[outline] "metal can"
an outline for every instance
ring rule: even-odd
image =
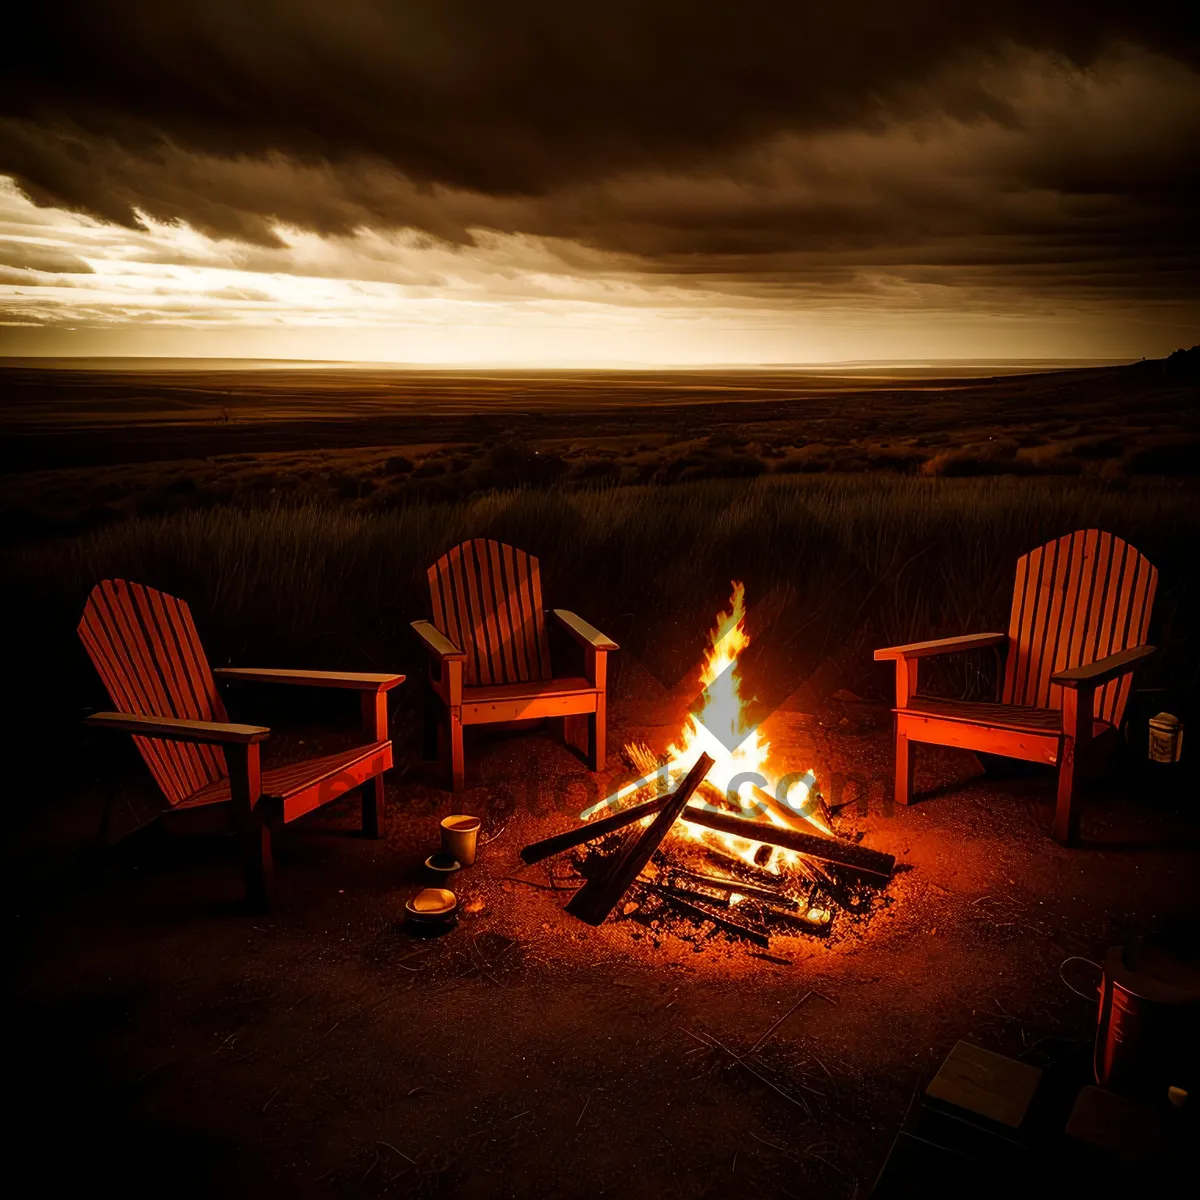
[[[1107,954],[1100,988],[1094,1061],[1095,1079],[1100,1086],[1120,1091],[1147,1091],[1159,1096],[1165,1087],[1195,1088],[1200,1067],[1200,1047],[1197,1043],[1197,1030],[1200,1026],[1200,965],[1159,948],[1131,952],[1116,946]]]
[[[1148,752],[1150,761],[1161,763],[1171,763],[1179,761],[1183,734],[1182,725],[1178,718],[1167,712],[1161,712],[1149,720],[1149,739]]]

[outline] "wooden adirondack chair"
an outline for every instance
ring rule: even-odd
[[[1146,642],[1158,571],[1135,548],[1109,533],[1091,530],[1074,532],[1029,552],[1018,561],[1008,633],[974,634],[876,650],[875,660],[896,660],[896,801],[907,805],[912,798],[913,743],[921,742],[969,749],[1058,766],[1058,787],[1052,834],[1065,845],[1077,839],[1076,780],[1106,741],[1115,740],[1130,692],[1134,668],[1155,652]],[[924,657],[994,646],[1005,648],[1006,663],[998,704],[947,700],[918,694],[918,666]]]
[[[464,784],[463,726],[563,716],[565,738],[577,747],[585,740],[591,770],[600,770],[606,758],[606,657],[619,646],[569,610],[553,609],[552,616],[583,649],[585,677],[554,677],[542,601],[539,561],[525,552],[492,540],[473,539],[453,548],[427,570],[433,620],[411,623],[431,656],[426,697],[425,756],[436,757],[439,724],[444,729],[452,789],[459,790]]]
[[[178,832],[228,830],[238,834],[244,862],[247,899],[252,903],[266,904],[272,874],[271,826],[292,821],[363,784],[363,830],[369,836],[378,838],[384,812],[383,772],[392,766],[392,746],[387,733],[387,692],[406,678],[402,675],[236,668],[210,670],[187,603],[137,583],[109,579],[97,585],[90,595],[77,631],[118,712],[95,713],[84,722],[95,728],[130,734],[170,806],[161,815],[166,828]],[[216,685],[217,680],[351,689],[361,693],[366,743],[346,751],[262,771],[259,746],[271,733],[267,727],[231,723]]]

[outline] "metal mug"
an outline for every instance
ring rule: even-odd
[[[445,854],[465,867],[473,865],[475,861],[478,835],[482,821],[477,817],[464,814],[447,816],[440,824],[443,850]]]

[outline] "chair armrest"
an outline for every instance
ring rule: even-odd
[[[1067,688],[1098,687],[1132,671],[1139,662],[1152,656],[1156,651],[1155,646],[1143,645],[1129,648],[1091,663],[1068,669],[1051,676],[1051,683]]]
[[[940,639],[878,649],[873,653],[876,661],[912,659],[997,646],[1006,643],[1008,639],[1007,635],[1002,633],[980,633]]]
[[[154,738],[209,744],[252,744],[264,741],[271,734],[268,727],[241,724],[213,722],[112,712],[99,712],[86,717],[83,724],[96,728]]]
[[[353,690],[364,692],[385,692],[399,685],[406,677],[400,674],[367,673],[294,669],[220,668],[213,670],[214,677],[222,681],[296,685]]]
[[[466,661],[467,655],[429,621],[422,620],[411,622],[411,627],[422,641],[429,652],[436,657],[445,661],[452,660]]]
[[[575,641],[582,646],[599,651],[614,651],[619,649],[618,644],[599,631],[587,622],[569,610],[553,609],[552,614]]]

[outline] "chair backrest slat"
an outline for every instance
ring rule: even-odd
[[[488,567],[487,572],[491,585],[495,608],[494,623],[497,631],[509,631],[509,636],[499,636],[499,649],[504,676],[509,679],[519,679],[520,675],[515,656],[516,633],[514,629],[508,594],[502,584],[504,577],[500,544],[490,540],[484,544]]]
[[[512,647],[516,678],[521,681],[537,678],[539,673],[536,639],[527,636],[527,615],[529,611],[529,596],[522,597],[522,590],[519,586],[511,590],[505,590],[513,633]],[[498,544],[500,556],[503,566],[503,578],[517,579],[516,558],[521,552],[506,544]]]
[[[458,601],[460,629],[464,639],[463,646],[468,654],[467,682],[494,683],[480,604],[479,584],[474,571],[474,555],[467,556],[471,543],[464,543],[450,551],[452,577],[455,583]],[[474,669],[474,679],[470,678]]]
[[[1044,639],[1047,605],[1042,601],[1049,596],[1057,546],[1055,542],[1035,550],[1025,557],[1028,561],[1024,590],[1020,600],[1020,620],[1014,637],[1018,599],[1014,593],[1014,614],[1010,622],[1010,649],[1006,673],[1006,689],[1004,697],[1005,702],[1022,703],[1031,690],[1036,693],[1038,663]]]
[[[497,619],[495,593],[487,544],[483,539],[475,539],[461,546],[465,571],[468,579],[468,591],[476,617],[474,635],[481,663],[486,662],[490,679],[483,682],[500,683],[509,681],[509,673],[505,671],[503,655],[501,651],[502,639]]]
[[[1143,556],[1137,555],[1134,574],[1127,588],[1128,593],[1127,622],[1123,622],[1120,612],[1114,636],[1121,636],[1121,648],[1147,643],[1152,602],[1157,583],[1157,572]],[[1106,685],[1097,698],[1097,712],[1103,719],[1115,722],[1117,713],[1122,715],[1132,687],[1132,677],[1126,676]]]
[[[453,582],[449,555],[445,555],[427,571],[431,597],[431,618],[435,626],[449,638],[456,646],[463,646],[465,640],[458,625],[458,610],[455,598],[457,591]]]
[[[1082,572],[1073,611],[1070,636],[1060,644],[1061,656],[1056,663],[1056,670],[1064,669],[1069,662],[1081,662],[1085,653],[1095,653],[1088,647],[1090,639],[1095,640],[1095,628],[1099,619],[1097,614],[1102,608],[1111,559],[1111,537],[1101,542],[1099,530],[1087,530],[1084,536],[1084,562],[1094,562],[1094,570]]]
[[[451,549],[428,569],[433,624],[467,654],[463,678],[468,685],[503,684],[550,678],[551,672],[542,601],[539,560],[514,547],[488,539],[473,539]]]
[[[227,713],[219,695],[187,604],[163,592],[121,580],[107,580],[97,585],[90,594],[77,632],[111,699],[120,711],[149,716],[169,716],[192,720],[227,721]],[[199,789],[229,773],[221,748],[139,737],[133,739],[149,768],[171,805],[178,804]]]
[[[1158,571],[1136,549],[1121,539],[1099,530],[1084,530],[1067,535],[1029,552],[1018,561],[1009,629],[1010,646],[1001,698],[1006,703],[1061,709],[1062,689],[1049,681],[1055,672],[1095,661],[1121,650],[1146,643]],[[1096,717],[1117,725],[1122,718],[1132,682],[1127,676],[1097,690],[1094,711]]]

